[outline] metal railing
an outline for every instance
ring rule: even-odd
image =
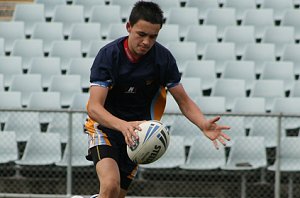
[[[84,122],[84,116],[76,121],[74,115],[79,115],[83,116],[86,112],[79,110],[72,110],[68,109],[54,110],[0,109],[0,118],[2,114],[11,115],[29,112],[48,115],[53,114],[56,122],[61,121],[60,126],[67,125],[67,142],[70,146],[65,146],[66,142],[62,143],[65,148],[63,153],[67,151],[69,155],[66,168],[62,169],[54,164],[46,168],[43,166],[37,166],[29,167],[22,165],[16,165],[14,161],[4,164],[0,164],[2,174],[0,174],[0,197],[70,197],[75,194],[93,194],[97,193],[98,187],[98,181],[93,166],[81,167],[76,167],[72,166],[72,159],[74,130],[73,123],[80,122],[80,127]],[[200,197],[202,196],[227,197],[236,195],[240,196],[239,185],[240,183],[238,177],[243,173],[232,171],[217,170],[195,171],[186,171],[179,168],[175,168],[170,170],[161,170],[141,172],[138,174],[144,174],[143,177],[137,177],[134,181],[128,193],[129,196],[176,196],[181,197],[196,196]],[[273,132],[277,134],[277,144],[276,148],[270,151],[276,154],[272,157],[268,156],[268,161],[277,161],[274,179],[272,173],[267,173],[267,181],[274,187],[265,187],[262,183],[261,191],[266,191],[270,193],[256,191],[257,197],[272,197],[279,198],[284,194],[289,194],[290,198],[293,194],[292,188],[290,185],[288,192],[282,192],[282,186],[287,184],[282,183],[283,178],[280,169],[282,131],[285,130],[283,124],[283,119],[290,118],[300,118],[300,115],[284,114],[280,113],[276,114],[272,113],[256,114],[238,113],[205,114],[207,116],[222,115],[221,119],[229,116],[233,120],[238,117],[248,118],[255,117],[255,122],[259,122],[263,119],[277,119],[277,131]],[[256,172],[249,176],[248,187],[250,188],[257,183],[257,178],[261,176],[261,173]],[[172,123],[171,121],[182,114],[165,114],[164,121]],[[273,123],[267,120],[264,124],[267,130]],[[33,122],[29,116],[28,119],[16,121],[14,122]],[[49,167],[50,174],[40,175]],[[0,134],[5,128],[6,122],[2,123]],[[229,183],[238,188],[232,189],[228,188]],[[193,184],[198,184],[202,185],[203,189],[198,188]],[[22,142],[18,142],[19,149],[22,147]],[[215,189],[220,189],[220,191],[214,194]],[[21,150],[25,151],[26,143]],[[244,123],[236,123],[236,125],[244,125]],[[40,133],[50,133],[46,130]],[[76,127],[76,131],[83,130]],[[8,174],[8,170],[14,173]],[[188,145],[186,151],[188,156]],[[169,190],[163,186],[168,186]],[[246,191],[247,195],[251,191]],[[35,183],[39,185],[34,187]],[[215,188],[211,187],[210,185],[217,187]],[[187,129],[191,126],[186,126]],[[274,185],[271,184],[274,180]],[[251,136],[247,134],[244,136]],[[268,163],[268,166],[272,164]],[[22,173],[19,173],[20,169]],[[21,175],[25,173],[25,176]]]

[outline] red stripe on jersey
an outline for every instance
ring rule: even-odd
[[[136,63],[137,63],[139,59],[140,58],[136,58],[132,55],[128,46],[128,39],[127,37],[124,41],[123,46],[124,44],[124,48],[127,58],[131,61],[129,62]]]

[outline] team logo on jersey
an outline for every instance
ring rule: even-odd
[[[136,93],[136,88],[134,87],[129,87],[127,91],[124,93]]]

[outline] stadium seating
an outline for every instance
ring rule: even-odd
[[[241,56],[244,54],[245,50],[247,44],[253,44],[256,42],[255,37],[255,30],[254,26],[249,26],[245,25],[243,26],[227,26],[224,31],[224,36],[222,42],[233,43],[235,44],[235,52],[237,56]]]
[[[249,9],[251,10],[247,10],[243,19],[242,20],[242,25],[247,25],[254,26],[255,28],[255,38],[257,39],[261,39],[266,28],[269,27],[275,26],[274,17],[274,13],[273,9]]]
[[[274,107],[272,112],[274,113],[293,114],[297,114],[298,112],[298,107],[300,104],[300,97],[291,97],[287,98],[276,98],[274,102]],[[294,129],[298,128],[300,125],[299,123],[300,119],[297,117],[286,117],[282,118],[282,126],[285,130]]]
[[[81,46],[81,41],[75,40],[63,40],[61,41],[54,41],[50,49],[49,56],[52,57],[56,57],[60,58],[61,69],[63,73],[64,72],[68,71],[70,65],[69,64],[71,59],[73,58],[77,58],[82,57]]]
[[[33,58],[30,63],[29,65],[28,74],[40,74],[42,79],[42,85],[43,89],[48,89],[50,85],[51,77],[54,75],[60,75],[61,73],[61,71],[60,58],[54,57],[43,57],[39,58]]]
[[[95,58],[101,48],[110,42],[112,40],[95,40],[97,41],[92,41],[89,46],[86,56],[87,57]]]
[[[44,13],[44,5],[42,4],[17,4],[14,11],[13,15],[12,20],[17,21],[23,21],[25,26],[25,35],[32,35],[33,29],[36,23],[39,22],[45,22]]]
[[[68,142],[69,134],[73,134],[71,133],[69,133],[69,122],[68,124],[69,118],[67,113],[59,113],[61,114],[56,114],[56,116],[54,115],[48,124],[46,131],[46,133],[49,133],[58,134],[60,142],[64,144]],[[75,131],[73,127],[72,128],[72,132]]]
[[[186,3],[186,7],[196,7],[198,10],[198,17],[202,24],[206,19],[208,10],[210,9],[214,9],[219,8],[219,4],[218,0],[187,0]]]
[[[170,139],[170,142],[165,154],[158,160],[154,162],[153,163],[140,165],[141,168],[148,169],[167,169],[179,167],[179,166],[184,164],[185,162],[185,155],[184,142],[184,138],[181,136],[172,135]]]
[[[286,44],[285,49],[284,47],[283,53],[281,59],[283,61],[289,61],[293,62],[294,66],[294,71],[295,75],[300,75],[300,45],[296,44]]]
[[[127,36],[128,34],[126,27],[127,26],[123,23],[113,23],[111,24],[110,24],[108,28],[107,37],[106,39],[111,40],[112,40],[122,37]]]
[[[73,4],[76,5],[82,5],[84,9],[84,16],[86,20],[87,18],[87,20],[91,17],[91,13],[93,6],[98,5],[105,5],[105,1],[103,0],[73,0]]]
[[[121,0],[110,0],[110,5],[115,5],[120,6],[121,10],[120,11],[121,18],[125,20],[128,19],[129,16],[132,8],[136,1],[134,0],[125,0],[127,1]]]
[[[38,133],[30,135],[30,136],[26,146],[25,149],[24,153],[21,159],[15,161],[16,164],[25,166],[40,165],[52,165],[61,160],[61,155],[62,153],[59,139],[59,135],[55,134],[47,133]]]
[[[290,97],[300,97],[300,82],[299,84],[300,81],[295,81],[293,85],[290,93]]]
[[[253,89],[254,83],[256,79],[255,68],[254,62],[252,61],[226,61],[224,71],[221,77],[221,78],[228,79],[226,78],[236,79],[240,79],[245,80],[245,88],[247,91],[251,91]]]
[[[9,91],[20,91],[22,95],[22,104],[23,106],[27,106],[29,102],[29,98],[31,93],[34,92],[42,92],[42,78],[40,74],[26,74],[28,75],[20,74],[16,74],[12,76],[12,80],[11,85],[9,88]]]
[[[6,163],[13,162],[19,159],[19,152],[16,139],[16,135],[14,131],[4,131],[0,133],[0,164],[4,164]]]
[[[87,140],[88,142],[87,134],[79,134],[81,135],[77,135],[73,136],[72,143],[72,157],[71,161],[72,163],[72,167],[80,167],[89,166],[93,165],[93,162],[91,161],[86,160],[83,156],[86,156],[87,154],[88,147],[87,146]],[[58,166],[60,166],[67,167],[68,165],[69,155],[70,157],[69,147],[70,143],[68,142],[62,157],[61,161],[54,163]]]
[[[223,118],[218,121],[218,124],[225,126],[230,126],[230,130],[226,130],[226,134],[228,134],[231,140],[226,142],[226,147],[231,147],[233,143],[237,138],[244,137],[247,135],[246,132],[245,118],[242,116],[227,116],[223,115],[222,117]]]
[[[164,18],[167,19],[170,17],[170,10],[173,8],[179,8],[180,6],[180,0],[152,0],[155,2],[159,4],[164,13],[162,14],[164,14]]]
[[[201,61],[195,60],[197,61],[188,61],[186,64],[186,66],[184,72],[182,76],[185,77],[189,77],[200,78],[201,80],[201,84],[202,90],[211,90],[213,87],[216,80],[215,62],[211,60],[205,60]]]
[[[187,34],[188,27],[191,25],[199,25],[198,14],[198,9],[193,7],[172,7],[170,9],[168,18],[166,20],[166,24],[175,24],[179,25],[179,34],[180,38],[185,38]]]
[[[181,83],[183,86],[186,92],[189,96],[193,98],[197,97],[202,96],[202,92],[201,79],[196,77],[182,77],[181,79]]]
[[[54,22],[59,22],[63,23],[63,32],[64,36],[69,36],[71,32],[72,25],[75,23],[83,23],[84,21],[84,19],[83,6],[79,5],[71,5],[73,6],[65,5],[58,5],[54,7],[54,12],[52,20]]]
[[[183,137],[184,140],[183,145],[187,147],[191,146],[192,143],[194,138],[200,135],[202,135],[202,133],[199,128],[190,122],[187,118],[182,115],[178,115],[174,118],[174,122],[170,127],[170,134],[173,136],[179,136]]]
[[[283,0],[285,1],[279,0],[263,0],[261,6],[261,8],[266,8],[273,9],[274,13],[274,20],[279,21],[281,21],[282,20],[284,15],[287,10],[292,10],[294,8],[293,1],[294,0]]]
[[[218,79],[215,84],[212,90],[211,96],[221,96],[226,98],[226,110],[228,110],[232,109],[234,102],[237,97],[246,97],[246,93],[245,80],[239,79]]]
[[[172,42],[168,43],[167,47],[171,52],[175,58],[180,72],[184,72],[186,65],[188,61],[193,61],[198,60],[197,51],[197,47],[195,42]]]
[[[202,112],[206,114],[207,113],[222,113],[226,112],[226,108],[225,103],[226,105],[226,101],[225,97],[221,96],[205,96],[201,97],[197,97],[195,101],[196,104],[200,107]]]
[[[58,92],[32,92],[30,96],[29,101],[27,108],[30,109],[34,109],[47,110],[51,111],[52,110],[59,110],[61,109],[60,100],[60,93]],[[54,119],[52,118],[58,114],[51,112],[40,112],[39,115],[39,122],[42,123],[49,123]]]
[[[90,16],[89,22],[96,23],[100,23],[101,25],[101,31],[102,37],[106,37],[108,33],[108,29],[110,24],[115,23],[122,23],[121,11],[121,7],[118,5],[94,5],[91,12],[91,18]]]
[[[60,105],[60,93],[56,92],[32,92],[30,96],[28,108],[34,109],[38,109],[51,110],[51,109],[58,110],[61,108]]]
[[[70,106],[72,99],[73,95],[76,93],[80,93],[82,92],[81,85],[81,76],[79,75],[73,75],[69,74],[71,75],[53,75],[50,82],[49,91],[60,92],[61,96],[61,105],[62,107],[66,107]]]
[[[294,66],[292,62],[284,61],[278,61],[276,62],[266,62],[264,65],[262,73],[260,79],[269,80],[283,80],[284,82],[284,89],[285,91],[289,91],[291,90],[295,80],[294,70]]]
[[[216,149],[213,145],[212,141],[208,139],[209,138],[202,136],[200,136],[195,138],[192,144],[186,161],[185,164],[181,165],[180,168],[186,170],[209,170],[218,169],[223,166],[224,166],[226,162],[225,149],[222,145],[219,145],[219,149]]]
[[[77,40],[81,41],[81,49],[82,53],[87,53],[90,43],[95,40],[101,40],[101,25],[98,23],[74,23],[72,27],[71,28],[69,39],[70,40]]]
[[[233,112],[231,113],[241,113],[258,114],[262,114],[266,113],[265,106],[265,98],[259,97],[242,97],[240,98],[236,98],[235,102],[231,111]],[[253,127],[253,123],[256,122],[256,119],[260,119],[259,120],[263,118],[263,116],[245,116],[244,119],[244,126],[246,129],[247,130],[252,128]]]
[[[70,66],[68,71],[67,74],[72,75],[80,75],[81,77],[81,88],[86,89],[88,89],[90,84],[90,69],[93,63],[94,59],[95,58],[72,58],[70,61]]]
[[[215,61],[215,69],[217,74],[222,74],[224,71],[226,61],[232,61],[236,60],[235,48],[235,44],[233,43],[211,43],[207,44],[203,55],[202,60],[211,60]]]
[[[294,29],[293,27],[285,26],[276,26],[272,27],[268,27],[266,28],[262,38],[262,43],[271,43],[275,45],[275,53],[276,57],[281,57],[283,52],[284,47],[288,44],[292,44],[295,42]]]
[[[260,137],[264,138],[264,144],[265,148],[276,148],[278,145],[278,131],[278,121],[276,118],[272,117],[255,117],[253,120],[252,125],[249,131],[249,137]],[[285,137],[285,135],[283,130],[281,130],[281,137]]]
[[[41,133],[41,129],[39,121],[39,113],[37,112],[14,112],[10,113],[5,123],[3,131],[14,131],[16,134],[16,138],[17,142],[27,142],[32,134],[34,134],[33,136],[37,134]],[[48,143],[44,144],[47,145],[47,144]]]
[[[162,116],[161,121],[169,128],[173,125],[176,118],[177,117],[176,114],[181,113],[181,112],[177,103],[171,94],[168,93],[166,97],[166,101],[165,112]]]
[[[177,24],[164,24],[162,29],[161,29],[157,38],[157,41],[162,44],[165,45],[166,45],[170,42],[178,42],[180,41],[179,30],[179,25]]]
[[[4,39],[5,38],[0,38],[0,56],[4,55],[5,53]]]
[[[33,29],[33,31],[31,37],[33,39],[39,39],[43,40],[43,48],[45,53],[49,53],[51,46],[52,45],[54,41],[64,40],[63,29],[63,24],[60,22],[55,22],[47,23],[49,22],[45,22],[43,23],[36,23]]]
[[[290,9],[285,11],[282,19],[280,25],[285,26],[290,26],[294,27],[295,31],[295,40],[298,40],[299,42],[300,36],[300,23],[298,19],[300,15],[300,10],[298,9]]]
[[[289,137],[287,138],[283,138],[281,141],[281,151],[280,149],[281,156],[280,161],[276,160],[274,164],[268,167],[268,170],[272,171],[276,171],[278,166],[280,171],[284,172],[289,173],[288,180],[288,197],[291,198],[293,197],[293,185],[294,179],[293,181],[294,176],[293,175],[300,170],[300,165],[299,160],[300,152],[299,148],[300,144],[300,139],[298,138],[293,137]],[[294,146],[292,148],[291,144],[292,145]]]
[[[54,12],[56,6],[61,5],[66,5],[66,0],[35,0],[35,3],[39,4],[43,4],[44,6],[44,15],[46,19],[52,19],[54,15],[55,10]]]
[[[199,56],[203,55],[206,45],[210,43],[216,43],[218,42],[217,33],[217,27],[213,25],[201,25],[203,26],[196,25],[192,25],[188,27],[187,34],[184,41],[191,42],[195,42],[197,45],[197,53]]]
[[[89,94],[87,93],[77,93],[76,95],[75,93],[72,99],[72,101],[70,105],[70,108],[74,110],[81,110],[85,111],[86,110],[86,106],[89,98]]]
[[[254,43],[252,44],[247,44],[245,50],[244,54],[242,56],[242,60],[247,61],[254,61],[255,65],[255,73],[257,74],[261,74],[262,72],[264,63],[268,61],[276,61],[275,49],[275,45],[270,43]]]
[[[221,167],[223,170],[232,171],[236,171],[241,170],[248,171],[262,169],[267,167],[267,159],[266,150],[264,146],[264,138],[260,137],[243,137],[236,139],[233,144],[230,151],[228,159],[225,166]],[[242,179],[241,184],[241,193],[240,197],[244,198],[245,196],[246,198],[246,190],[247,184],[246,175],[245,173],[241,175]],[[256,144],[255,148],[252,146]]]
[[[247,10],[252,9],[256,9],[256,2],[253,0],[242,0],[244,1],[236,0],[225,0],[223,7],[230,8],[234,8],[236,11],[236,19],[238,20],[242,20],[244,17]]]
[[[207,11],[207,15],[205,21],[204,19],[204,24],[207,25],[215,25],[217,28],[217,37],[221,39],[222,38],[224,37],[224,32],[227,26],[237,26],[236,13],[235,9],[231,8],[217,8],[215,9],[210,9]]]
[[[3,76],[4,80],[3,83],[4,86],[0,88],[7,88],[11,86],[12,76],[13,75],[17,74],[21,74],[23,73],[22,66],[22,58],[17,56],[0,56],[0,72]]]
[[[16,109],[22,109],[21,96],[21,92],[13,91],[6,92],[2,91],[0,91],[0,101],[1,99],[0,108],[6,109],[4,108],[11,109],[9,108]],[[3,110],[4,111],[0,111],[0,123],[1,123],[5,124],[8,119],[9,115],[13,113],[11,112],[10,112]]]
[[[284,84],[283,80],[256,80],[253,88],[250,94],[250,97],[264,97],[266,100],[266,111],[272,111],[274,107],[274,100],[277,98],[281,98],[285,97]]]
[[[265,98],[259,97],[240,97],[242,98],[237,98],[232,109],[232,112],[239,113],[247,113],[245,112],[252,113],[265,113]]]
[[[44,57],[43,45],[43,41],[39,39],[29,39],[31,40],[25,39],[21,39],[23,40],[16,40],[14,43],[11,53],[12,56],[18,56],[22,57],[22,67],[24,71],[28,70],[30,62],[34,57]]]
[[[0,90],[1,92],[4,91],[4,77],[1,73],[0,75]]]
[[[25,31],[24,22],[18,21],[8,22],[10,21],[1,21],[0,24],[0,37],[4,38],[5,50],[5,52],[11,52],[13,47],[13,43],[18,39],[25,39]]]
[[[87,105],[89,98],[89,93],[76,93],[78,94],[74,94],[70,105],[70,109],[73,110],[82,111],[84,112],[79,112],[73,113],[73,122],[76,122],[80,124],[74,126],[74,129],[79,132],[81,132],[83,131],[82,127],[86,119],[87,115]],[[74,132],[75,131],[71,132],[74,133]]]

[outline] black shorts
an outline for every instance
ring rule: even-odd
[[[121,181],[120,182],[120,187],[125,190],[129,190],[128,189],[137,172],[137,168],[138,168],[137,164],[136,164],[130,160],[127,153],[127,149],[123,136],[119,136],[116,140],[115,134],[109,134],[108,137],[111,144],[112,145],[98,145],[94,146],[89,149],[89,153],[86,158],[89,160],[94,162],[95,166],[99,160],[106,158],[110,158],[114,159],[117,163],[119,168]],[[111,133],[115,133],[117,132],[113,132]]]

